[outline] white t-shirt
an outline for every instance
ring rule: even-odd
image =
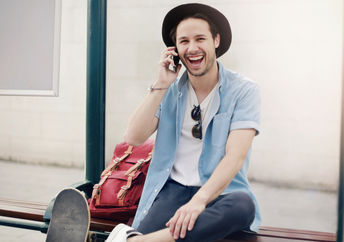
[[[194,107],[199,105],[195,92],[189,81],[188,84],[188,91],[184,119],[179,142],[176,153],[176,156],[173,168],[171,172],[170,177],[177,182],[187,186],[201,186],[200,176],[198,170],[198,164],[201,153],[202,152],[203,140],[196,138],[192,136],[192,129],[195,124],[197,124],[197,121],[193,120],[191,116],[191,112]],[[216,85],[200,105],[201,109],[202,129],[202,135],[204,138],[205,132],[204,124],[209,115],[208,111],[210,107],[217,89],[218,89],[218,82]]]

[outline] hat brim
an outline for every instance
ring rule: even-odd
[[[196,3],[186,4],[180,5],[174,8],[167,13],[164,19],[162,27],[162,35],[164,43],[167,47],[175,45],[173,41],[170,36],[170,33],[172,29],[184,19],[189,16],[199,13],[206,15],[216,26],[219,32],[220,36],[220,44],[216,51],[216,56],[219,57],[223,55],[229,48],[231,44],[232,37],[230,25],[226,17],[220,12],[216,9],[207,5]]]

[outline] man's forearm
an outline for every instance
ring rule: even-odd
[[[241,168],[245,160],[233,159],[229,158],[231,157],[225,156],[218,165],[209,179],[199,190],[192,199],[197,200],[205,204],[205,206],[218,197],[225,189],[230,183],[237,173]]]
[[[130,116],[124,138],[126,142],[132,145],[138,145],[144,142],[151,134],[155,132],[156,128],[157,128],[158,120],[155,115],[158,109],[163,97],[166,90],[155,90],[148,93],[148,94],[136,109],[132,115]]]
[[[231,132],[228,138],[226,146],[226,153],[225,155],[216,168],[209,179],[200,189],[194,196],[193,199],[195,199],[204,202],[206,205],[218,197],[226,188],[232,180],[242,167],[243,165],[250,146],[255,135],[256,131],[252,129],[248,130],[235,130]]]
[[[125,141],[132,145],[138,145],[144,142],[157,129],[158,122],[158,118],[155,117],[155,115],[166,91],[166,90],[176,79],[181,68],[181,65],[176,66],[176,73],[168,69],[170,65],[174,66],[174,63],[171,57],[179,55],[175,52],[175,47],[169,47],[162,52],[161,57],[159,64],[159,68],[158,77],[157,81],[152,85],[156,90],[151,90],[149,94],[146,96],[142,102],[131,116],[128,122],[127,128],[125,134]]]

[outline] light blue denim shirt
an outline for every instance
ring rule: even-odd
[[[208,121],[204,123],[206,131],[203,140],[203,146],[201,155],[199,161],[199,173],[202,185],[206,182],[225,154],[225,146],[230,130],[254,128],[259,134],[260,106],[260,95],[258,85],[237,73],[224,69],[219,62],[219,89],[215,94],[213,102],[210,108]],[[153,158],[151,162],[143,191],[135,218],[132,227],[137,228],[140,222],[147,213],[156,197],[168,179],[173,166],[184,117],[187,92],[187,87],[188,77],[186,71],[182,76],[173,83],[166,92],[156,115],[159,120]],[[243,166],[222,194],[226,194],[235,191],[242,191],[248,193],[253,200],[256,206],[256,212],[254,221],[251,227],[251,231],[258,231],[261,222],[261,218],[258,205],[255,197],[251,191],[247,177],[247,173],[251,148],[250,148]]]

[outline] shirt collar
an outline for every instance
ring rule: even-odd
[[[182,89],[184,87],[186,87],[187,82],[188,78],[187,71],[186,69],[184,72],[177,82],[177,88],[180,93]]]
[[[218,66],[219,78],[219,91],[221,91],[221,88],[224,81],[225,76],[224,73],[224,69],[221,63],[219,62],[217,62]]]

